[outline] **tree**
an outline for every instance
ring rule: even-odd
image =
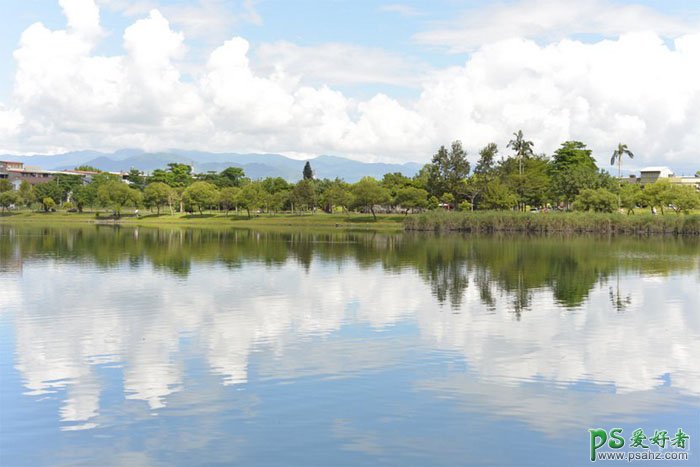
[[[101,171],[93,166],[87,165],[81,165],[77,167],[76,166],[74,170],[78,171],[89,172],[101,172]]]
[[[622,178],[621,177],[621,168],[623,156],[627,155],[630,159],[634,159],[634,154],[629,150],[627,145],[619,142],[618,146],[612,154],[610,165],[614,165],[617,161],[618,169],[618,179]]]
[[[328,212],[333,212],[334,206],[340,206],[346,210],[352,203],[352,196],[348,184],[342,180],[336,179],[331,184],[322,194],[321,199],[323,205],[328,207]]]
[[[581,190],[588,188],[594,189],[601,185],[601,178],[595,160],[592,156],[592,152],[584,143],[577,141],[565,141],[555,152],[550,164],[551,186],[554,197],[569,204],[574,200]]]
[[[191,206],[196,207],[201,215],[203,210],[211,207],[217,204],[219,200],[219,193],[217,187],[212,183],[201,181],[197,181],[185,189],[182,196],[184,202]]]
[[[219,197],[219,201],[222,208],[226,211],[226,216],[233,209],[237,206],[240,191],[240,188],[233,186],[223,188],[220,192]]]
[[[54,205],[62,200],[63,196],[63,191],[61,187],[55,182],[47,182],[34,185],[34,192],[37,199],[43,202],[44,198],[50,198],[54,201]],[[44,209],[46,212],[46,207],[44,204]]]
[[[467,160],[467,155],[462,146],[462,142],[458,140],[453,142],[449,151],[442,145],[433,157],[428,169],[428,177],[427,184],[428,192],[434,196],[439,197],[446,193],[451,193],[456,201],[459,195],[459,186],[469,173],[470,169],[470,164]]]
[[[483,194],[483,206],[487,209],[511,209],[517,205],[518,201],[517,196],[505,185],[499,180],[499,179],[495,179],[487,186]]]
[[[20,197],[18,193],[14,191],[2,191],[0,194],[0,207],[2,207],[3,213],[7,209],[14,205],[18,205],[20,201]]]
[[[7,179],[0,179],[0,193],[11,191],[13,190],[13,186],[11,182]]]
[[[644,186],[642,194],[642,199],[649,207],[653,208],[658,206],[660,208],[662,216],[664,213],[664,206],[669,204],[671,196],[671,182],[667,179],[659,179],[655,182]]]
[[[519,165],[519,174],[522,175],[523,170],[522,163],[523,159],[532,155],[533,155],[533,148],[534,144],[532,141],[526,140],[524,138],[522,130],[518,130],[518,132],[513,134],[515,137],[515,139],[510,140],[507,146],[515,151],[516,160],[517,158]]]
[[[246,210],[249,218],[251,218],[251,210],[256,210],[264,204],[264,195],[265,193],[259,182],[250,182],[242,187],[238,195],[237,203]]]
[[[484,175],[490,173],[494,170],[495,166],[495,158],[498,152],[498,146],[494,143],[490,143],[482,149],[479,153],[479,159],[477,164],[474,170],[474,174]]]
[[[355,205],[367,207],[372,214],[374,219],[376,220],[376,214],[374,210],[374,206],[384,204],[390,202],[390,196],[388,190],[380,185],[374,178],[366,176],[352,186],[352,192],[354,196]]]
[[[541,206],[547,202],[550,187],[549,162],[545,156],[533,156],[520,161],[511,157],[502,162],[499,167],[499,172],[503,181],[517,197],[520,208],[524,209],[526,205],[535,206]],[[521,174],[520,170],[521,166],[523,170]]]
[[[620,198],[620,206],[626,210],[628,215],[634,213],[634,210],[639,203],[640,203],[642,194],[640,185],[636,183],[623,183],[620,188],[619,196]]]
[[[139,169],[131,168],[126,178],[131,184],[132,187],[141,190],[145,189],[146,183],[146,179],[141,171],[137,170]]]
[[[617,203],[617,198],[615,194],[604,188],[595,189],[587,188],[581,191],[577,196],[573,204],[574,209],[582,211],[613,212]]]
[[[56,206],[56,203],[53,198],[49,197],[44,197],[42,200],[42,205],[45,212],[50,212],[51,210],[55,210]]]
[[[240,187],[245,180],[245,174],[243,169],[239,167],[229,167],[220,172],[219,177],[219,187]]]
[[[314,178],[313,175],[313,171],[312,169],[309,161],[307,161],[304,166],[303,171],[303,179],[306,180],[311,180]]]
[[[394,199],[395,203],[405,209],[407,215],[408,210],[419,209],[425,209],[428,205],[428,192],[423,189],[410,186],[406,186],[398,190]]]
[[[36,198],[33,187],[30,183],[25,180],[22,180],[19,187],[18,193],[20,197],[20,201],[25,207],[30,207],[32,203],[36,200]]]
[[[301,179],[294,187],[291,194],[291,202],[300,207],[305,207],[308,209],[313,210],[316,204],[315,200],[316,196],[313,179]]]
[[[610,165],[614,165],[617,160],[618,168],[618,180],[622,179],[621,178],[621,168],[623,156],[626,155],[631,159],[634,159],[634,154],[629,150],[627,144],[619,143],[617,148],[612,154]],[[621,198],[619,193],[618,196],[618,210],[621,206]]]
[[[700,208],[700,194],[696,191],[694,187],[678,185],[670,185],[666,199],[673,210],[678,214],[682,212],[687,214],[692,209]]]
[[[142,199],[142,195],[139,191],[129,187],[126,183],[114,180],[112,180],[100,185],[97,189],[97,201],[103,206],[111,209],[116,217],[120,217],[122,208],[128,205],[133,206],[138,206]]]
[[[97,196],[97,188],[95,184],[91,183],[90,184],[77,187],[73,190],[71,195],[71,199],[75,205],[78,211],[82,213],[85,206],[91,206],[95,203]]]
[[[155,207],[159,216],[161,207],[170,204],[171,193],[175,190],[163,182],[154,182],[147,185],[144,190],[144,202],[147,207]]]

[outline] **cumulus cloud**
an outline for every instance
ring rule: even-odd
[[[448,22],[435,24],[431,29],[415,34],[415,40],[419,43],[446,48],[453,53],[468,52],[478,49],[482,44],[513,38],[539,39],[550,42],[563,39],[576,34],[592,34],[612,37],[629,32],[654,31],[664,36],[673,37],[698,30],[700,26],[700,18],[682,20],[658,12],[645,6],[633,4],[621,5],[608,0],[586,0],[574,2],[563,2],[556,0],[522,0],[515,3],[496,3],[490,6],[470,9],[464,12],[456,19]]]
[[[110,150],[133,146],[151,150],[174,148],[220,151],[271,152],[311,154],[334,153],[365,160],[426,161],[438,145],[460,138],[472,154],[491,140],[504,146],[512,132],[521,129],[536,143],[536,151],[551,153],[565,139],[579,139],[591,145],[602,165],[617,142],[626,142],[637,154],[634,164],[692,168],[700,142],[700,33],[687,33],[684,26],[659,26],[659,32],[637,32],[591,43],[562,38],[544,45],[526,38],[498,39],[477,48],[463,65],[431,71],[382,50],[337,44],[308,47],[284,42],[263,45],[253,52],[247,39],[234,36],[212,49],[193,72],[182,64],[190,60],[185,33],[174,28],[165,13],[153,8],[123,32],[123,55],[104,56],[94,52],[101,36],[98,11],[90,0],[63,0],[62,5],[67,18],[66,30],[51,30],[39,22],[27,28],[14,55],[17,65],[13,100],[0,108],[0,150],[12,152],[55,152],[82,148]],[[337,90],[334,85],[372,83],[419,87],[419,95],[400,101],[386,93],[359,99]],[[558,17],[549,25],[555,30],[566,21]],[[671,43],[662,35],[670,31],[679,34]]]

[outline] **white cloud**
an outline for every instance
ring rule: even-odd
[[[665,15],[645,6],[632,4],[621,5],[609,0],[583,0],[575,2],[563,2],[556,0],[522,0],[514,4],[497,3],[487,7],[474,8],[464,12],[456,19],[445,23],[437,24],[431,29],[415,35],[415,40],[422,44],[443,47],[454,53],[469,52],[478,49],[481,45],[507,39],[518,38],[541,39],[548,42],[557,41],[576,34],[591,34],[611,37],[630,32],[653,31],[664,36],[673,37],[698,30],[700,26],[700,18],[687,18],[683,20]]]
[[[594,149],[602,165],[617,142],[625,142],[637,153],[634,164],[688,167],[697,162],[700,143],[700,33],[678,35],[671,47],[655,32],[626,33],[617,38],[588,43],[566,39],[544,45],[522,38],[501,40],[479,47],[462,66],[429,71],[416,64],[381,50],[338,44],[304,47],[286,41],[262,45],[254,56],[258,64],[251,63],[250,44],[242,37],[232,37],[199,60],[206,64],[187,74],[184,63],[192,62],[185,33],[176,30],[160,10],[152,10],[124,31],[124,55],[104,56],[94,53],[99,34],[99,13],[77,14],[68,0],[64,4],[69,26],[66,30],[50,30],[39,22],[27,28],[14,55],[17,65],[13,102],[0,108],[0,149],[12,152],[54,152],[83,148],[109,150],[132,146],[152,150],[175,148],[223,151],[339,154],[366,160],[427,160],[438,145],[460,138],[471,153],[492,140],[504,146],[512,132],[521,129],[536,143],[536,151],[550,153],[568,138],[582,140]],[[415,99],[400,101],[382,93],[366,99],[352,98],[332,86],[359,83],[420,86],[421,92]]]
[[[302,46],[286,41],[280,41],[272,43],[265,43],[256,48],[254,52],[255,62],[253,66],[262,73],[272,73],[280,69],[306,84],[315,85],[381,84],[412,87],[418,87],[426,75],[429,69],[427,65],[381,49],[338,43],[330,43],[313,46]]]
[[[387,4],[380,7],[380,10],[386,12],[396,13],[403,16],[419,16],[422,14],[421,11],[414,7],[406,4],[395,3],[393,4]]]

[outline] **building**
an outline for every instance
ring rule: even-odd
[[[67,175],[80,176],[85,184],[90,183],[94,175],[100,172],[73,170],[45,170],[37,167],[25,166],[22,162],[0,161],[0,179],[7,179],[12,183],[15,189],[18,189],[20,184],[25,181],[32,185],[49,182],[55,179],[56,175]],[[119,172],[109,172],[110,174],[119,176],[122,180],[126,180],[127,173]]]
[[[676,176],[670,168],[661,166],[659,167],[647,167],[640,170],[640,176],[630,175],[630,177],[626,180],[631,183],[638,183],[643,186],[653,183],[661,179],[668,179],[670,183],[688,186],[693,186],[700,191],[700,177],[696,176]]]

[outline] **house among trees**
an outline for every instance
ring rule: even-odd
[[[25,166],[23,162],[5,161],[0,161],[0,179],[7,179],[13,186],[16,191],[18,189],[22,181],[27,181],[30,185],[35,185],[52,181],[59,175],[65,175],[80,176],[86,184],[91,181],[93,176],[100,172],[81,170],[46,170],[32,166]],[[124,173],[114,173],[124,178]]]

